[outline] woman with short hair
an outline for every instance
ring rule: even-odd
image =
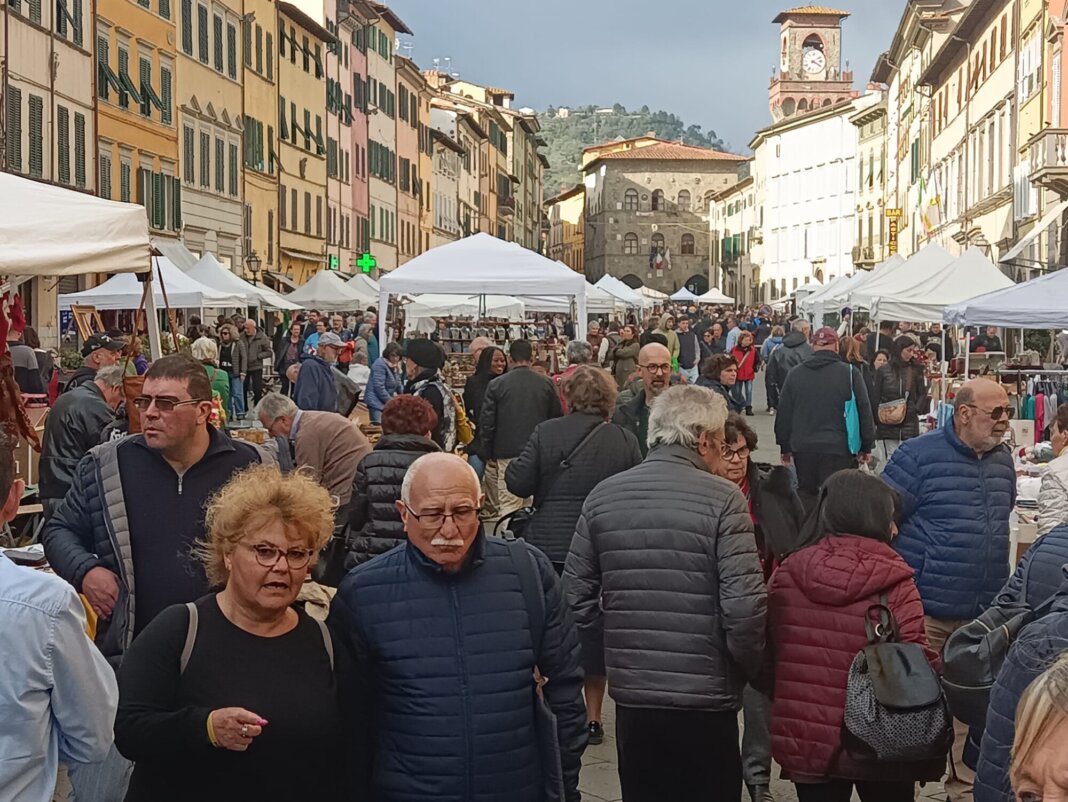
[[[205,336],[194,341],[191,347],[191,354],[193,358],[202,363],[212,386],[213,394],[219,394],[221,406],[220,412],[230,409],[230,374],[218,367],[218,346],[214,340]]]
[[[1068,652],[1063,654],[1035,680],[1024,693],[1017,710],[1016,730],[1012,754],[1011,780],[1014,792],[1021,802],[1052,801],[1068,797],[1068,751],[1064,748],[1068,740]]]
[[[881,464],[885,465],[901,443],[920,434],[919,414],[921,410],[926,410],[928,403],[924,361],[915,359],[919,347],[910,336],[903,335],[894,340],[890,352],[890,361],[875,372],[872,409],[876,422],[876,436],[879,447]]]
[[[600,368],[585,365],[579,367],[563,382],[563,390],[570,412],[564,417],[545,421],[535,428],[519,457],[510,461],[505,474],[508,491],[521,498],[533,496],[535,513],[522,534],[526,540],[543,551],[561,576],[586,496],[603,480],[634,467],[642,461],[636,436],[611,421],[615,408],[617,390],[608,373]],[[583,662],[586,675],[586,695],[591,744],[603,741],[602,705],[606,682],[603,642],[587,642],[583,641]]]
[[[400,365],[403,354],[403,350],[397,342],[391,342],[386,345],[377,361],[371,366],[369,379],[364,392],[364,400],[369,412],[370,422],[378,425],[381,421],[381,415],[385,405],[402,391],[402,383],[400,375]]]
[[[732,391],[738,380],[738,361],[733,355],[726,353],[719,353],[706,360],[702,367],[702,372],[695,385],[714,391],[722,396],[727,404],[728,410],[732,412],[741,412],[744,408],[734,399]]]
[[[324,625],[292,607],[317,556],[333,532],[333,503],[327,491],[303,472],[282,475],[275,466],[256,466],[239,473],[210,501],[206,514],[207,537],[196,550],[210,581],[221,589],[191,604],[170,606],[149,623],[130,646],[119,673],[120,703],[115,725],[116,747],[135,764],[126,802],[332,799],[339,797],[341,725],[334,678],[332,644]]]

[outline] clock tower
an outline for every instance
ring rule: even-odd
[[[769,104],[774,122],[794,117],[856,97],[852,84],[853,73],[841,70],[841,21],[850,15],[846,12],[820,6],[803,6],[780,13],[773,22],[780,24],[780,62],[777,75],[772,78],[769,94]]]

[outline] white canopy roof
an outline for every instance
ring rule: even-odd
[[[415,297],[412,303],[405,305],[406,329],[427,333],[433,332],[437,326],[432,318],[449,316],[478,317],[481,313],[481,305],[485,303],[485,314],[489,317],[506,318],[513,321],[523,321],[525,309],[523,302],[512,296],[488,295],[459,296],[451,294],[424,294]]]
[[[676,301],[697,301],[698,296],[685,287],[683,287],[670,296],[670,299]]]
[[[1051,303],[1051,299],[1062,299],[1068,297],[1068,270],[1061,269],[1044,275],[1027,282],[990,292],[947,306],[943,313],[943,322],[950,324],[991,326],[1041,329],[1068,328],[1068,309],[1062,303]]]
[[[640,308],[644,306],[645,302],[644,298],[639,292],[613,276],[605,274],[593,285],[610,294],[623,302],[628,306]]]
[[[102,273],[146,272],[149,268],[150,249],[147,218],[144,207],[135,204],[116,202],[0,172],[0,273],[8,276],[65,275]]]
[[[244,299],[246,305],[286,310],[296,310],[301,308],[287,301],[269,288],[254,285],[242,279],[220,263],[214,255],[208,252],[186,274],[203,284],[220,292],[237,295]]]
[[[705,304],[734,304],[734,299],[727,296],[718,288],[713,287],[696,299],[698,303]]]
[[[324,269],[315,273],[303,286],[283,297],[301,309],[320,309],[332,311],[341,311],[365,309],[368,304],[365,298],[356,292],[336,271]]]
[[[942,322],[945,307],[966,300],[977,292],[982,293],[1005,289],[1013,286],[1013,282],[1006,276],[976,247],[971,247],[961,256],[935,272],[925,276],[913,286],[894,293],[884,292],[876,301],[872,308],[872,317],[878,319],[917,322]],[[899,272],[903,280],[914,275],[909,270],[910,259]]]
[[[806,296],[798,300],[797,305],[802,310],[809,310],[825,296],[829,295],[835,287],[841,286],[853,276],[842,275],[836,278],[827,284],[822,286],[821,289]]]
[[[154,271],[152,285],[156,307],[162,309],[165,305],[161,282],[166,291],[167,300],[172,308],[217,308],[240,307],[247,305],[243,296],[219,291],[201,283],[180,270],[164,257],[152,257]],[[144,286],[133,274],[123,273],[109,279],[97,287],[77,293],[63,294],[59,296],[60,309],[68,309],[73,305],[93,305],[99,310],[122,310],[139,308]]]
[[[891,270],[884,269],[873,273],[864,281],[855,286],[850,294],[850,304],[870,309],[879,297],[891,297],[910,292],[930,280],[954,261],[954,257],[936,243],[930,243],[907,259],[904,264]]]
[[[611,314],[626,307],[625,303],[605,290],[593,284],[587,283],[587,312],[591,314]],[[571,302],[567,296],[520,296],[518,300],[522,301],[527,312],[548,312],[568,314],[571,310]]]
[[[801,301],[801,306],[811,308],[813,304],[820,303],[825,308],[843,307],[849,304],[851,295],[876,275],[882,276],[899,268],[905,264],[905,258],[895,253],[890,258],[875,266],[871,271],[856,270],[853,274],[831,284],[823,292],[815,294]]]
[[[656,302],[662,301],[668,299],[668,295],[662,292],[646,286],[642,286],[637,290],[642,296],[651,301]]]
[[[508,243],[483,232],[429,250],[380,278],[380,308],[386,308],[389,294],[443,293],[457,295],[567,295],[576,297],[578,335],[585,337],[586,309],[586,281],[582,275],[563,265],[513,243]],[[385,336],[385,315],[380,315],[380,338]]]
[[[378,303],[380,292],[380,288],[379,283],[363,273],[358,273],[347,280],[346,284],[349,289],[363,299],[364,307],[368,306],[372,306]]]

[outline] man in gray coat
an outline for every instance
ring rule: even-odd
[[[737,717],[746,680],[758,674],[765,645],[766,593],[749,510],[737,486],[714,475],[723,455],[727,406],[720,396],[687,384],[667,389],[653,403],[648,428],[649,453],[643,464],[601,482],[586,499],[565,567],[565,586],[576,621],[589,640],[603,627],[609,690],[617,705],[616,729],[619,771],[624,798],[631,802],[693,798],[697,788],[706,799],[740,800],[742,784]]]

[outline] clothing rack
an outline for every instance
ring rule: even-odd
[[[1032,419],[1029,414],[1025,415],[1025,406],[1032,392],[1037,396],[1055,395],[1058,404],[1068,397],[1068,370],[1058,369],[1049,370],[1040,368],[1003,368],[996,371],[999,380],[1016,378],[1016,392],[1015,401],[1017,417],[1023,419]],[[1041,438],[1044,430],[1052,421],[1046,419],[1051,417],[1048,408],[1044,417],[1039,410],[1034,417],[1042,421],[1043,425],[1036,425],[1035,438],[1037,443]],[[1034,377],[1034,387],[1025,386],[1024,380]]]

